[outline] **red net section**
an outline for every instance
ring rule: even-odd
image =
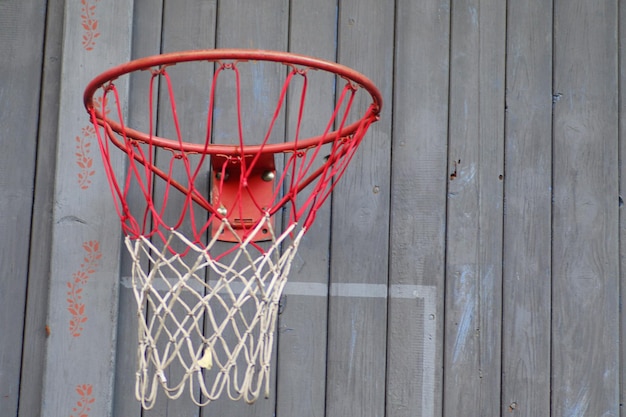
[[[216,63],[206,100],[207,104],[204,137],[187,138],[178,113],[175,87],[170,76],[171,66],[164,65],[144,71],[149,77],[147,135],[125,125],[120,96],[115,81],[104,84],[96,101],[104,111],[95,106],[90,111],[97,134],[112,192],[125,234],[132,239],[157,237],[166,243],[170,230],[182,230],[190,241],[201,246],[213,237],[236,244],[248,240],[255,242],[272,239],[267,228],[258,226],[268,215],[274,223],[277,214],[283,214],[281,225],[297,224],[306,230],[312,223],[319,208],[329,196],[338,178],[342,175],[370,124],[377,119],[378,105],[370,104],[361,115],[352,111],[354,103],[364,101],[357,94],[366,92],[361,86],[348,79],[337,77],[336,103],[328,119],[320,123],[321,134],[303,139],[301,133],[309,88],[309,73],[316,70],[283,63],[286,76],[275,103],[269,123],[257,127],[264,130],[255,134],[244,133],[246,118],[242,108],[248,98],[242,96],[240,66],[257,64],[255,62]],[[215,131],[220,110],[216,104],[220,96],[237,114],[227,130],[232,143],[212,143],[224,133]],[[124,173],[116,172],[110,164],[114,146],[130,156]],[[157,135],[157,118],[168,116],[168,124],[175,138],[169,139]],[[290,123],[290,136],[276,142],[276,131],[285,132],[285,123]],[[219,237],[214,234],[223,222],[225,228]],[[229,92],[219,87],[223,77]],[[171,203],[173,193],[179,194],[176,204]],[[158,101],[162,109],[159,113],[156,109]],[[139,193],[144,203],[136,201]]]

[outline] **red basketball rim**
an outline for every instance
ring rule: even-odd
[[[102,126],[108,125],[113,131],[139,141],[165,148],[204,154],[240,155],[245,154],[268,153],[272,154],[294,150],[293,142],[259,145],[247,145],[242,149],[237,145],[184,143],[170,139],[149,135],[105,118],[101,111],[94,107],[93,98],[96,91],[121,76],[134,72],[161,66],[193,61],[204,61],[215,62],[224,60],[233,61],[244,61],[249,60],[268,61],[321,70],[338,75],[354,84],[363,88],[371,95],[373,103],[361,119],[337,131],[298,141],[297,149],[303,149],[318,145],[321,141],[325,143],[351,135],[358,129],[364,118],[378,115],[382,107],[382,96],[372,81],[360,73],[343,65],[307,56],[284,52],[261,50],[231,49],[215,49],[211,50],[193,50],[169,53],[137,59],[114,67],[100,74],[89,83],[84,93],[84,104],[88,112],[94,111],[96,120]]]

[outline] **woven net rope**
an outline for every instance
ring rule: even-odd
[[[161,55],[124,64],[100,75],[86,88],[85,103],[93,123],[132,265],[132,287],[137,303],[138,333],[136,396],[146,410],[154,406],[159,391],[171,398],[178,398],[187,390],[194,403],[203,406],[225,394],[231,399],[252,403],[261,395],[269,396],[271,360],[280,298],[301,240],[351,159],[371,123],[377,120],[381,102],[380,95],[368,79],[345,67],[293,54],[238,50],[213,50]],[[123,75],[132,73],[143,78],[146,101],[145,134],[127,125],[119,86]],[[194,88],[204,104],[202,133],[187,131],[191,122],[177,107],[178,83],[204,70],[206,89]],[[261,110],[269,115],[265,124],[245,124],[260,107],[241,90],[258,89],[253,80],[260,64],[262,73],[280,75],[283,79],[268,106],[266,99]],[[322,122],[316,120],[307,125],[306,107],[310,94],[309,82],[322,80],[317,74],[325,74],[335,95]],[[115,165],[113,154],[120,149],[128,156],[123,169]],[[192,63],[205,65],[201,70],[177,74],[178,68]],[[303,132],[315,125],[322,131],[303,140]],[[228,137],[227,144],[217,140]],[[193,92],[186,91],[187,101]]]
[[[178,232],[172,231],[169,242],[178,239],[192,249],[187,256],[194,262],[184,263],[178,255],[169,253],[167,244],[162,248],[156,248],[147,238],[131,239],[126,237],[126,244],[134,262],[132,279],[134,293],[137,301],[139,324],[139,370],[137,374],[136,395],[148,409],[155,401],[159,384],[170,398],[178,398],[183,392],[187,381],[191,393],[195,392],[194,385],[201,391],[204,400],[193,400],[202,405],[218,398],[225,389],[229,398],[236,400],[242,398],[247,402],[254,402],[263,390],[264,395],[269,395],[270,364],[279,300],[299,241],[304,232],[304,228],[292,239],[288,247],[279,253],[278,248],[291,232],[291,228],[279,236],[267,252],[253,259],[245,241],[230,262],[218,262],[210,256],[211,243],[203,248],[195,245]],[[183,367],[182,378],[177,382],[168,381],[165,371],[175,361]],[[205,277],[205,269],[213,271],[218,279],[207,281]],[[153,265],[149,272],[140,267],[145,258]],[[246,267],[238,270],[239,257],[243,257]],[[160,280],[161,285],[155,285],[155,280]],[[212,378],[206,378],[212,370]],[[268,217],[264,223],[270,225]],[[142,308],[147,304],[149,309]]]

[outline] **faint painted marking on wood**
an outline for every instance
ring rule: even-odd
[[[78,270],[72,274],[72,279],[67,282],[68,289],[67,294],[68,310],[71,315],[69,323],[69,328],[70,334],[74,337],[79,337],[82,333],[83,329],[83,325],[88,319],[85,312],[85,305],[82,301],[82,295],[84,287],[92,274],[96,272],[96,269],[102,256],[98,240],[84,242],[82,246],[86,253],[83,259],[83,262]]]
[[[86,190],[91,184],[91,177],[95,174],[95,170],[93,168],[93,159],[91,155],[91,140],[95,134],[95,129],[90,124],[81,129],[81,135],[76,137],[76,150],[75,155],[76,159],[76,163],[80,170],[78,173],[78,182],[79,186],[82,190]]]
[[[474,271],[472,265],[463,265],[459,267],[458,285],[454,290],[454,298],[461,301],[465,304],[458,323],[453,348],[453,363],[455,363],[460,359],[459,356],[463,355],[463,350],[467,348],[469,341],[468,339],[472,336],[472,325],[474,318],[475,302],[473,301],[475,292],[475,284]]]
[[[89,413],[91,409],[90,405],[94,403],[95,399],[92,394],[93,394],[93,386],[90,384],[83,384],[76,386],[75,391],[80,397],[80,398],[72,409],[72,413],[69,417],[88,417]]]
[[[424,304],[423,325],[424,333],[423,343],[422,380],[422,416],[435,416],[435,391],[437,386],[435,379],[436,374],[437,326],[437,317],[436,313],[437,303],[437,287],[432,285],[402,285],[399,284],[390,286],[389,295],[391,298],[412,299],[422,299]]]
[[[574,417],[582,417],[586,415],[588,410],[590,401],[588,389],[583,388],[579,390],[579,391],[573,402],[569,403],[569,399],[570,398],[566,399],[565,411],[564,415]]]
[[[386,284],[371,284],[349,283],[332,283],[330,287],[330,296],[349,297],[374,298],[386,298],[388,290]]]
[[[457,362],[459,359],[459,355],[460,353],[466,345],[468,337],[470,336],[470,329],[473,318],[474,305],[471,303],[466,304],[466,305],[460,320],[459,323],[455,341],[454,343],[453,358],[453,362]]]
[[[338,297],[361,298],[387,298],[388,296],[394,298],[424,298],[429,290],[430,286],[410,285],[393,285],[389,288],[383,284],[349,283],[332,283],[330,287],[330,292],[327,284],[318,283],[296,282],[288,282],[282,294],[287,295],[310,296],[325,297],[329,295]],[[156,277],[152,283],[153,288],[158,291],[169,291],[172,285],[179,282],[179,278],[172,277],[167,279],[169,283],[165,283],[161,277]],[[125,276],[121,278],[121,285],[126,288],[132,288],[132,276]],[[192,289],[196,291],[202,290],[203,285],[197,282],[190,282],[186,284]],[[244,286],[243,284],[237,285],[230,283],[231,289],[235,294],[240,293]],[[214,286],[219,282],[216,280],[209,280],[207,285]]]
[[[130,55],[132,2],[115,2],[115,8],[98,9],[90,16],[98,21],[97,29],[101,32],[92,51],[86,50],[82,42],[85,29],[82,25],[83,4],[79,0],[63,2],[63,37],[56,38],[61,44],[60,54],[55,54],[62,68],[56,81],[61,86],[56,105],[58,119],[53,131],[55,138],[54,195],[50,197],[53,223],[51,233],[52,238],[50,263],[48,269],[50,278],[46,321],[53,333],[45,342],[45,358],[41,385],[41,400],[43,415],[69,416],[78,397],[75,391],[76,383],[93,384],[98,406],[91,405],[90,417],[106,417],[111,415],[113,367],[115,360],[118,288],[116,278],[120,245],[118,216],[112,208],[110,195],[101,191],[109,188],[105,178],[97,168],[88,190],[81,190],[77,184],[76,145],[75,138],[90,121],[81,101],[83,89],[96,74],[109,67],[111,62],[126,62]],[[68,310],[68,281],[72,281],[87,254],[81,245],[94,239],[98,241],[100,253],[108,259],[106,263],[100,261],[94,273],[90,275],[77,303],[84,304],[82,314],[89,319],[78,326],[84,328],[77,339],[69,329],[72,315]],[[127,79],[116,82],[117,88],[124,91],[120,99],[126,104]],[[112,154],[115,169],[121,169],[124,160],[117,154]],[[97,167],[96,145],[92,143],[91,152]],[[92,7],[94,0],[86,0]],[[97,230],[84,225],[97,226]],[[75,222],[80,218],[86,223]],[[105,31],[102,27],[112,28]]]
[[[78,176],[78,181],[79,187],[83,190],[88,189],[92,182],[91,178],[96,172],[93,165],[93,157],[91,156],[92,144],[97,136],[93,126],[90,122],[81,129],[81,135],[77,136],[75,140],[76,142],[75,153],[76,163],[79,169]],[[103,105],[103,97],[97,97],[94,101],[94,105],[97,110],[101,110]],[[110,114],[110,108],[107,107],[104,111],[105,115]]]
[[[282,295],[308,296],[313,297],[325,297],[329,295],[338,297],[371,298],[422,299],[424,304],[423,329],[424,327],[422,374],[423,382],[422,387],[422,416],[432,416],[435,408],[436,370],[436,342],[437,320],[436,312],[437,298],[437,287],[426,285],[392,285],[388,287],[382,284],[350,283],[332,283],[329,290],[328,284],[299,282],[288,282]],[[162,279],[154,280],[153,285],[155,289],[164,291],[170,288]],[[132,284],[131,277],[126,276],[121,279],[122,286],[130,288]],[[200,284],[190,285],[196,291],[201,290]],[[233,288],[234,293],[239,293],[244,286],[240,288]],[[177,282],[175,278],[167,278],[173,282]],[[210,281],[208,285],[214,285],[215,281]]]
[[[96,4],[99,0],[93,0],[93,3],[89,2],[86,0],[81,0],[82,7],[81,8],[81,20],[84,31],[82,39],[82,44],[85,50],[90,51],[94,49],[95,45],[95,40],[100,36],[100,32],[98,30],[98,20],[95,18]]]
[[[285,287],[283,291],[283,295],[298,295],[319,296],[324,297],[328,296],[328,285],[323,283],[303,282],[288,282]]]

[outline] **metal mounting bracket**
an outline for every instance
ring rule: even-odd
[[[214,216],[212,223],[213,234],[219,229],[222,216],[227,218],[234,231],[227,228],[218,236],[218,240],[230,242],[236,242],[245,239],[245,235],[258,224],[273,203],[276,173],[274,154],[261,154],[252,168],[249,175],[242,175],[242,166],[241,159],[216,155],[211,157],[212,179],[211,203],[216,209],[220,216]],[[263,227],[252,240],[256,242],[272,239],[268,227]],[[247,171],[256,155],[246,155],[244,160]],[[272,216],[270,227],[274,228],[274,220]],[[240,184],[245,178],[246,184]]]

